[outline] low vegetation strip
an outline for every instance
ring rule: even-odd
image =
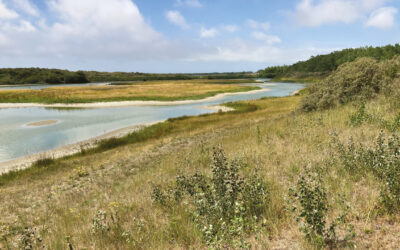
[[[215,80],[192,80],[190,81],[164,81],[144,82],[136,83],[132,85],[114,86],[97,86],[75,87],[65,87],[49,88],[38,90],[4,90],[0,91],[0,103],[42,103],[46,104],[59,103],[82,103],[105,102],[132,101],[167,101],[190,100],[197,100],[223,93],[228,93],[243,92],[260,89],[259,87],[249,86],[245,86],[234,84],[235,80],[230,81],[230,85],[225,79],[220,83]]]

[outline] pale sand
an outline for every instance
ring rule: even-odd
[[[226,93],[219,94],[214,96],[202,99],[196,100],[171,101],[132,101],[110,102],[87,103],[65,104],[51,104],[29,103],[0,103],[0,108],[15,108],[38,107],[42,107],[65,108],[103,108],[114,107],[137,106],[155,106],[178,105],[191,104],[205,102],[213,101],[221,99],[227,96],[235,95],[248,94],[252,94],[266,92],[270,91],[270,89],[259,89],[261,90],[256,90],[244,92]]]
[[[20,170],[28,168],[35,162],[41,159],[47,158],[51,158],[55,159],[60,158],[78,153],[83,149],[89,149],[95,147],[99,141],[106,139],[115,138],[120,138],[131,133],[152,125],[165,121],[166,120],[162,120],[154,122],[132,126],[113,131],[90,139],[73,144],[69,145],[59,148],[36,154],[31,155],[0,163],[0,175],[11,171]],[[212,106],[203,106],[202,108],[225,112],[231,111],[235,109],[223,106],[214,105]]]
[[[209,106],[205,106],[201,107],[201,108],[213,110],[219,112],[226,112],[233,111],[234,109],[229,107],[218,105],[211,105]]]
[[[27,124],[27,126],[31,126],[36,127],[41,126],[52,125],[58,123],[58,120],[48,120],[44,121],[34,122]]]
[[[298,94],[302,89],[298,90],[297,90],[291,93],[291,96],[294,96]]]

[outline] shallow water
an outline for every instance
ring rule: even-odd
[[[237,95],[227,96],[221,99],[209,102],[205,101],[200,103],[192,104],[169,106],[140,106],[109,108],[85,109],[69,109],[31,108],[20,108],[0,109],[0,162],[6,161],[32,154],[38,153],[75,143],[101,135],[122,128],[186,115],[190,116],[216,112],[212,110],[203,108],[204,106],[236,101],[243,100],[258,99],[264,97],[279,97],[291,95],[291,93],[304,87],[304,84],[282,83],[276,83],[275,87],[268,84],[256,84],[263,88],[272,89],[268,92],[251,93]],[[27,126],[29,123],[47,120],[58,120],[59,122],[55,124],[46,126],[36,127]]]

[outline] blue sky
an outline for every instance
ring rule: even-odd
[[[0,67],[45,67],[77,70],[130,71],[167,73],[172,72],[208,72],[253,71],[272,65],[288,64],[309,58],[310,56],[350,47],[377,46],[400,42],[399,16],[400,0],[294,0],[290,1],[262,0],[0,0]]]

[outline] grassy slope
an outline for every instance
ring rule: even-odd
[[[123,143],[127,145],[103,152],[106,146],[84,155],[57,161],[49,166],[37,167],[12,175],[0,176],[0,215],[0,228],[8,230],[7,242],[11,244],[23,233],[25,227],[38,227],[44,243],[50,249],[65,249],[67,235],[74,248],[103,249],[150,248],[165,249],[194,247],[199,249],[204,246],[194,225],[180,208],[170,214],[152,204],[150,197],[152,183],[160,184],[173,182],[178,173],[192,173],[196,170],[208,171],[212,146],[222,144],[229,157],[241,159],[247,165],[246,172],[258,167],[260,175],[271,183],[271,206],[267,230],[258,241],[251,240],[254,247],[268,246],[272,248],[311,248],[305,241],[293,216],[287,212],[284,199],[288,190],[295,182],[299,173],[311,162],[320,162],[329,157],[331,145],[330,132],[336,131],[341,139],[353,136],[355,141],[373,141],[381,129],[375,124],[366,124],[356,128],[348,125],[349,117],[356,109],[350,105],[327,111],[304,114],[293,113],[299,105],[300,97],[288,97],[252,101],[248,103],[258,106],[256,111],[209,115],[174,120],[149,129],[141,136],[132,136]],[[325,170],[328,176],[326,183],[332,204],[337,194],[344,193],[351,204],[350,216],[357,232],[355,243],[359,248],[397,247],[400,243],[398,236],[399,218],[395,216],[389,218],[377,215],[376,208],[379,194],[377,181],[369,175],[357,181],[339,166],[334,164]],[[97,210],[105,210],[108,214],[117,211],[119,219],[111,231],[98,235],[92,234],[92,219]],[[396,114],[382,98],[367,105],[367,110],[392,119]],[[121,235],[128,230],[131,237],[129,241]],[[0,237],[0,248],[5,248],[6,241]]]
[[[192,80],[188,81],[162,81],[140,82],[129,85],[119,86],[100,86],[78,87],[66,87],[48,88],[40,90],[0,90],[0,103],[84,103],[99,102],[122,101],[131,101],[136,100],[147,101],[151,100],[158,101],[193,100],[201,99],[223,93],[241,92],[259,89],[258,87],[244,86],[238,85],[234,83],[243,83],[243,80]],[[252,82],[251,79],[246,82]]]

